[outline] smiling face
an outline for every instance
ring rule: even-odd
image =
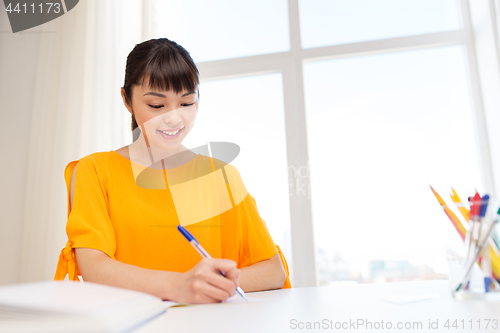
[[[147,78],[142,85],[134,85],[132,92],[132,106],[126,103],[123,87],[121,93],[125,105],[130,113],[134,115],[137,123],[141,129],[141,131],[145,131],[147,140],[151,148],[162,150],[169,149],[168,155],[186,150],[181,144],[191,130],[194,125],[197,114],[198,106],[198,89],[195,91],[183,91],[177,94],[173,90],[165,91],[161,91],[149,88],[149,83]]]

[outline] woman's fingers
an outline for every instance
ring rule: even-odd
[[[222,301],[233,295],[237,286],[239,274],[239,272],[234,261],[225,259],[204,259],[198,263],[193,270],[193,287],[195,294],[201,293],[208,297],[217,301]],[[221,275],[222,271],[225,276]]]
[[[214,300],[211,302],[221,302],[227,300],[230,296],[227,290],[223,289],[220,288],[220,286],[216,286],[211,284],[212,283],[205,282],[202,287],[201,289],[203,294],[209,299]]]
[[[227,279],[229,279],[236,282],[239,280],[239,270],[236,266],[236,262],[226,259],[214,259],[211,263],[215,269],[219,270],[219,271],[223,272]]]
[[[207,275],[206,282],[215,287],[222,290],[227,294],[226,298],[231,296],[235,294],[236,285],[234,281],[224,276],[217,272],[212,272],[211,274]]]

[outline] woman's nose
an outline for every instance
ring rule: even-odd
[[[182,120],[180,115],[178,109],[170,111],[169,111],[164,114],[163,117],[164,122],[167,123],[174,125],[178,124],[181,120]]]

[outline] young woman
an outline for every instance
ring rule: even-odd
[[[55,279],[63,279],[69,273],[69,279],[76,280],[80,274],[83,280],[147,292],[167,300],[189,303],[208,303],[222,301],[233,295],[237,285],[247,292],[291,287],[285,258],[270,236],[265,223],[259,216],[254,198],[247,191],[236,168],[212,157],[191,151],[181,144],[193,127],[197,116],[199,99],[199,73],[190,55],[183,47],[165,38],[146,41],[135,46],[127,59],[124,84],[121,93],[125,106],[131,114],[135,140],[132,144],[113,151],[95,153],[68,164],[65,173],[68,195],[67,243],[60,256]],[[214,259],[202,259],[177,230],[179,224],[185,226]],[[217,272],[225,271],[225,278]]]

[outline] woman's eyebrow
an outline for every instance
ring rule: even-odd
[[[149,92],[145,94],[142,96],[151,95],[157,96],[160,97],[165,98],[167,97],[163,94],[154,92]],[[192,92],[188,92],[182,95],[181,97],[184,97],[195,93],[195,91],[190,91]]]

